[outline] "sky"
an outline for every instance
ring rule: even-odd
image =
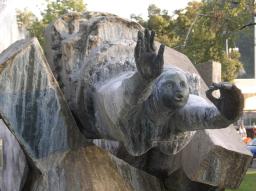
[[[134,13],[134,14],[142,16],[144,19],[147,18],[147,9],[150,4],[155,4],[155,5],[163,10],[164,9],[168,10],[168,13],[172,15],[175,10],[180,9],[186,7],[187,3],[192,0],[86,0],[88,10],[96,11],[100,11],[113,13],[125,18],[129,19],[131,14]]]
[[[147,9],[150,4],[154,4],[159,8],[168,10],[169,14],[172,15],[175,10],[180,9],[186,7],[187,3],[192,0],[86,0],[84,1],[87,5],[87,10],[90,11],[94,11],[107,12],[115,14],[121,16],[121,17],[129,19],[131,14],[134,14],[142,16],[145,20],[147,17]],[[42,11],[43,9],[43,0],[6,0],[9,1],[13,1],[13,6],[21,9],[26,7],[32,11],[37,15],[39,15],[41,9]]]

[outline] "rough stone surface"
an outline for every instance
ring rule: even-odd
[[[50,153],[66,150],[80,143],[77,142],[80,135],[75,122],[71,115],[63,96],[56,81],[53,76],[44,56],[41,47],[36,39],[18,41],[2,53],[0,59],[0,108],[1,114],[11,131],[22,145],[27,153],[31,158],[35,159],[43,157],[47,157]]]
[[[3,165],[0,170],[0,190],[5,191],[20,191],[22,187],[23,187],[27,177],[28,169],[28,164],[24,153],[22,149],[14,136],[9,130],[2,120],[0,120],[0,138],[2,139],[3,143],[3,151],[0,153],[4,154],[1,156],[3,160]]]
[[[193,191],[195,190],[206,191],[211,188],[211,189],[228,188],[233,189],[238,188],[250,164],[251,159],[251,155],[248,151],[233,127],[229,127],[221,130],[211,130],[197,131],[187,146],[175,155],[169,155],[156,148],[152,149],[147,153],[138,157],[131,156],[128,152],[125,152],[123,146],[116,142],[105,140],[95,140],[94,143],[111,152],[118,157],[126,161],[130,164],[134,166],[158,177],[164,177],[166,185],[170,191]]]
[[[94,96],[101,86],[118,75],[128,76],[136,70],[134,58],[134,49],[136,42],[138,30],[142,30],[140,26],[132,22],[127,21],[112,15],[97,13],[85,13],[84,15],[72,14],[65,15],[49,26],[46,31],[47,43],[47,48],[46,55],[55,76],[56,77],[81,130],[86,137],[93,138],[101,138],[105,136],[100,134],[95,127],[96,122]],[[153,149],[144,155],[137,157],[132,156],[122,151],[123,147],[108,141],[98,142],[101,146],[133,165],[147,171],[155,175],[163,175],[167,177],[171,176],[173,172],[179,171],[183,168],[188,169],[194,165],[191,161],[186,166],[182,163],[186,149],[198,145],[194,139],[200,141],[201,137],[205,137],[200,144],[207,144],[209,141],[213,146],[208,150],[203,148],[198,151],[203,153],[207,152],[210,155],[201,156],[194,153],[189,157],[201,164],[201,161],[207,160],[205,156],[221,161],[222,164],[231,164],[232,158],[218,158],[218,152],[215,152],[217,147],[223,152],[229,153],[229,149],[223,145],[219,146],[213,139],[218,137],[218,131],[207,130],[198,132],[200,136],[195,136],[193,132],[181,134],[186,137],[185,145],[179,149],[175,155],[169,155],[165,152]],[[171,181],[189,182],[188,185],[194,180],[202,183],[209,184],[203,189],[207,190],[212,185],[217,188],[225,185],[227,187],[238,187],[244,172],[248,167],[247,163],[250,159],[250,155],[240,143],[235,143],[241,148],[234,151],[240,158],[244,158],[246,162],[238,160],[242,172],[234,171],[238,178],[228,180],[227,174],[218,167],[215,172],[210,168],[195,168],[193,172],[188,170],[184,172]],[[165,61],[165,68],[179,67],[186,72],[190,87],[190,93],[198,95],[205,98],[206,85],[198,76],[197,72],[187,57],[170,48],[166,48],[164,57]],[[224,173],[221,179],[211,180],[204,178],[198,174],[202,170],[206,174],[211,172],[213,177],[219,176],[219,173]],[[229,136],[228,131],[222,131],[223,136],[218,138],[223,142],[224,137]],[[144,163],[151,162],[151,169]],[[191,180],[185,180],[184,176],[188,176]],[[177,188],[175,189],[180,191],[183,189]],[[115,107],[119,109],[119,104]],[[159,169],[159,173],[154,174]],[[116,97],[114,93],[112,97]]]
[[[0,126],[3,137],[6,144],[4,154],[6,163],[0,182],[3,186],[3,191],[6,185],[10,190],[59,191],[70,191],[74,190],[79,191],[116,191],[120,190],[135,191],[160,191],[164,190],[161,183],[157,178],[139,170],[116,158],[107,152],[88,143],[80,132],[75,122],[57,83],[53,76],[40,47],[36,39],[30,39],[17,42],[10,47],[0,55],[0,66],[1,70],[0,79],[1,98],[0,99],[0,112],[7,126]],[[17,150],[18,142],[25,151],[26,159],[21,150]],[[8,138],[4,132],[9,132],[8,128],[13,133],[12,137]],[[14,146],[10,153],[9,140],[11,140]],[[29,165],[27,165],[26,158],[28,159]]]
[[[240,138],[237,133],[233,127],[229,127],[229,128],[217,130],[212,130],[212,132],[208,130],[203,134],[199,132],[185,150],[183,151],[182,162],[183,169],[188,177],[192,180],[223,188],[229,188],[233,189],[238,188],[240,184],[244,175],[245,175],[247,168],[250,164],[251,158],[250,152],[246,149],[246,145],[241,142]],[[195,153],[198,153],[196,158],[190,156]],[[188,164],[187,159],[190,158],[190,162]]]
[[[55,154],[51,156],[46,160],[44,159],[39,162],[46,168],[42,175],[34,175],[36,178],[30,186],[25,188],[25,189],[33,191],[46,191],[44,190],[53,191],[97,191],[166,191],[158,179],[133,167],[103,150],[94,146],[89,146],[62,153]]]
[[[52,24],[46,30],[46,56],[49,63],[55,76],[58,81],[72,111],[80,125],[79,127],[87,138],[99,138],[102,136],[95,130],[95,122],[93,98],[93,93],[96,88],[117,75],[127,72],[135,71],[136,69],[134,58],[134,48],[136,44],[138,31],[143,29],[137,23],[131,22],[110,14],[94,13],[85,13],[84,15],[70,14],[63,16]],[[165,58],[166,62],[166,68],[170,67],[179,66],[189,72],[188,77],[190,81],[191,90],[194,93],[199,94],[201,90],[198,86],[200,79],[196,70],[192,65],[188,58],[180,53],[172,49],[166,48]],[[73,31],[69,30],[69,26],[73,26]],[[202,87],[206,85],[201,81]]]
[[[84,191],[113,191],[117,190],[138,191],[163,191],[167,189],[171,191],[188,191],[191,187],[201,191],[222,189],[226,187],[235,188],[239,185],[252,157],[249,153],[237,140],[227,141],[227,136],[234,137],[228,129],[223,130],[179,132],[180,136],[175,137],[172,143],[177,143],[178,147],[175,152],[169,150],[165,143],[158,147],[138,154],[141,156],[132,156],[126,152],[121,143],[109,142],[103,144],[100,140],[93,141],[122,159],[126,160],[129,164],[115,157],[109,153],[93,145],[84,139],[77,126],[77,123],[84,136],[91,138],[117,138],[115,130],[112,137],[105,136],[103,131],[99,131],[99,113],[114,114],[110,116],[115,118],[115,111],[105,107],[97,107],[103,109],[97,111],[95,100],[100,94],[99,90],[111,80],[124,81],[123,76],[133,75],[136,70],[134,58],[134,49],[136,42],[138,30],[143,30],[138,24],[124,20],[113,15],[94,13],[86,13],[82,15],[71,13],[65,15],[49,26],[46,33],[47,39],[47,55],[51,68],[50,68],[36,39],[18,41],[0,55],[0,112],[6,125],[2,128],[8,128],[13,135],[12,141],[18,141],[27,156],[13,154],[14,159],[9,162],[15,162],[15,167],[21,167],[20,175],[16,187],[12,190],[55,191],[71,190]],[[190,93],[204,97],[205,85],[198,76],[196,71],[187,57],[167,47],[165,54],[167,64],[164,69],[180,67],[185,71],[185,77],[188,81]],[[106,95],[102,93],[103,97],[99,101],[104,101],[108,103],[117,103],[116,110],[124,106],[125,101],[129,104],[137,94],[126,95],[118,100],[118,96],[112,96],[115,100],[108,100]],[[7,175],[3,184],[7,185],[15,178]],[[176,126],[180,128],[185,127],[180,125],[181,119],[175,119]],[[3,173],[14,173],[13,167]],[[114,88],[112,83],[107,89]],[[139,85],[135,90],[141,91]],[[54,72],[56,80],[50,70]],[[149,88],[144,90],[150,91],[153,89]],[[124,97],[129,99],[123,101]],[[144,101],[148,97],[143,97]],[[234,164],[238,168],[233,168]]]
[[[83,15],[71,14],[63,16],[47,28],[46,33],[46,55],[50,65],[62,89],[72,111],[76,119],[79,123],[79,127],[86,137],[91,138],[99,138],[104,137],[104,130],[99,133],[96,127],[96,120],[94,116],[96,104],[94,92],[97,91],[98,87],[120,74],[126,73],[123,76],[130,76],[135,69],[134,53],[134,49],[137,39],[137,34],[138,30],[142,30],[138,24],[124,20],[115,16],[98,13],[87,13]],[[180,53],[170,48],[166,48],[165,58],[166,64],[165,68],[179,66],[186,71],[191,93],[203,95],[201,91],[200,84],[204,87],[206,87],[199,77],[197,72],[187,57]],[[180,140],[183,146],[188,142],[193,134],[193,132],[188,132],[185,136],[181,135]],[[121,111],[120,104],[114,107]],[[68,32],[70,26],[73,26],[73,30]],[[134,84],[129,85],[134,86]]]
[[[98,138],[99,135],[95,131],[94,115],[92,99],[92,93],[96,83],[104,81],[119,73],[135,69],[135,65],[129,64],[134,62],[133,51],[137,37],[137,31],[141,28],[138,24],[124,20],[112,15],[96,14],[87,13],[83,15],[69,14],[61,17],[46,29],[46,56],[54,74],[57,79],[71,109],[80,124],[80,128],[86,137],[93,138]]]
[[[196,65],[197,70],[199,71],[200,75],[204,80],[209,87],[213,82],[216,83],[221,82],[221,63],[213,61],[207,61],[209,62],[203,63]]]

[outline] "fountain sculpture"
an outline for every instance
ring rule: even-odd
[[[47,27],[45,34],[45,52],[43,52],[36,38],[17,41],[0,55],[0,134],[3,144],[3,165],[0,169],[4,178],[0,179],[0,189],[8,191],[24,190],[33,191],[113,191],[117,190],[128,191],[190,191],[223,190],[227,188],[238,188],[251,160],[251,155],[240,141],[234,129],[227,127],[240,117],[243,109],[243,98],[239,89],[230,83],[215,83],[208,89],[187,57],[181,53],[157,43],[159,47],[158,54],[154,43],[154,33],[143,29],[139,24],[122,19],[114,15],[101,13],[65,14]],[[212,95],[215,90],[220,90],[220,97],[216,98]]]
[[[227,127],[241,117],[244,102],[241,92],[236,86],[228,83],[213,84],[206,92],[207,97],[211,100],[214,105],[210,104],[203,98],[197,95],[190,94],[188,81],[184,71],[176,68],[163,69],[164,61],[163,57],[164,49],[164,45],[161,45],[157,54],[155,53],[154,42],[154,33],[150,34],[148,30],[145,30],[145,37],[140,31],[138,34],[138,39],[135,51],[135,60],[137,68],[137,72],[127,72],[127,73],[112,79],[95,90],[96,116],[97,126],[100,136],[106,139],[110,139],[117,140],[124,144],[126,149],[131,155],[136,156],[142,155],[152,148],[160,145],[169,146],[168,151],[172,150],[177,152],[177,147],[184,147],[184,145],[179,145],[179,138],[173,138],[177,135],[189,131],[207,129],[217,129]],[[211,94],[215,90],[220,90],[220,98],[216,98]]]

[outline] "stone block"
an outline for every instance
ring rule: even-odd
[[[28,168],[28,163],[25,155],[22,149],[14,135],[10,132],[5,123],[0,118],[0,129],[1,149],[1,156],[0,156],[2,161],[0,169],[0,190],[7,191],[20,191],[23,186],[24,186],[28,173],[29,167]]]
[[[29,187],[25,188],[28,190],[35,191],[74,191],[72,190],[81,191],[165,191],[162,183],[157,178],[135,168],[126,163],[103,150],[92,145],[63,153],[57,153],[50,156],[47,160],[45,159],[41,160],[41,164],[46,167],[44,173],[38,176]]]
[[[29,156],[33,159],[36,159],[46,157],[51,153],[66,150],[80,143],[77,142],[80,135],[75,122],[67,105],[64,97],[48,65],[37,39],[34,38],[29,40],[22,40],[17,42],[3,52],[0,56],[0,113],[10,129]],[[80,142],[83,142],[81,138]]]

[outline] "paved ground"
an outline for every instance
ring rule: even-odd
[[[248,174],[256,174],[256,169],[254,168],[249,168],[247,172],[245,173]]]

